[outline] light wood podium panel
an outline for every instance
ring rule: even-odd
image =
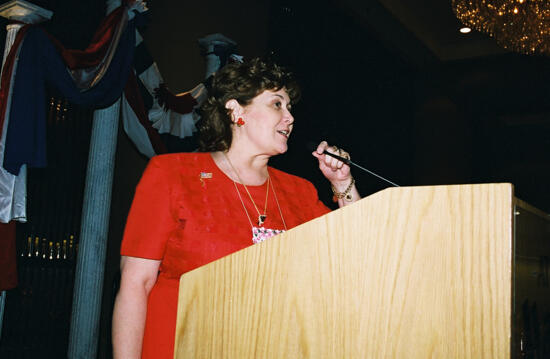
[[[183,275],[180,286],[175,358],[492,358],[510,358],[512,305],[512,230],[513,190],[511,184],[484,184],[444,186],[389,188],[295,228],[279,236],[235,253]]]

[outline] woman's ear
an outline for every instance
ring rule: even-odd
[[[231,111],[232,116],[233,120],[234,120],[242,115],[242,112],[243,108],[236,99],[229,99],[225,104],[225,108]]]

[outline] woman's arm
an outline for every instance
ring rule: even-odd
[[[147,300],[150,292],[157,279],[160,260],[154,260],[132,257],[121,256],[121,275],[120,288],[116,297],[113,315],[112,335],[113,349],[113,359],[140,359],[141,353],[147,306]]]

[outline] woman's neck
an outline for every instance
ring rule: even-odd
[[[212,153],[212,157],[220,169],[229,177],[236,182],[240,182],[246,185],[262,185],[267,180],[268,174],[268,164],[269,156],[263,155],[249,155],[232,147],[227,152],[216,152]]]

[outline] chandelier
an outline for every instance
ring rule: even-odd
[[[550,55],[550,0],[452,0],[452,7],[456,16],[463,24],[476,30],[487,34],[494,38],[498,44],[507,49],[521,53],[528,54],[538,53]]]

